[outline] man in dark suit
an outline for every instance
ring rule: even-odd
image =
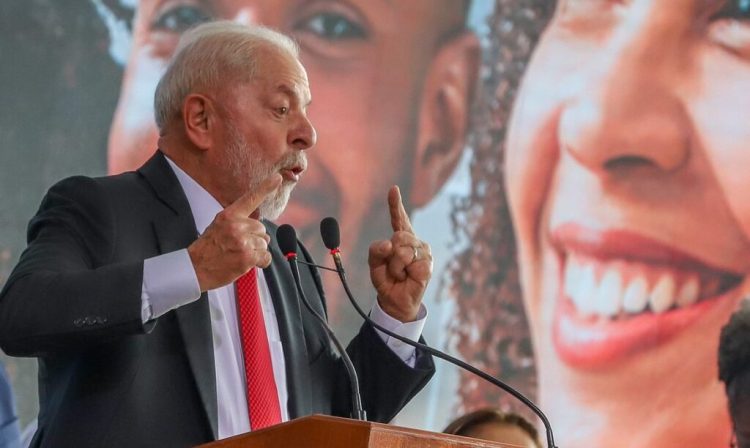
[[[294,43],[270,30],[218,22],[202,26],[185,35],[156,92],[155,104],[160,150],[138,171],[105,178],[69,178],[51,188],[29,226],[28,246],[0,296],[0,343],[8,354],[40,358],[40,416],[33,446],[188,446],[260,428],[309,413],[325,413],[347,416],[351,412],[349,387],[341,360],[333,353],[323,330],[297,300],[290,270],[274,239],[275,226],[261,219],[278,217],[306,165],[305,151],[313,146],[317,136],[306,114],[311,92]],[[419,337],[426,313],[420,301],[432,271],[430,247],[414,235],[396,187],[388,194],[393,236],[370,246],[369,266],[378,299],[371,316],[411,338]],[[390,339],[365,324],[348,348],[360,376],[364,405],[371,420],[388,421],[427,381],[434,370],[431,358]],[[326,308],[317,270],[305,267],[301,272],[303,289],[321,314]],[[301,258],[311,260],[303,247]]]

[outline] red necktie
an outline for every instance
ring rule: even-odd
[[[239,314],[240,333],[243,350],[247,391],[248,410],[252,430],[258,430],[281,422],[281,414],[268,340],[258,288],[256,269],[254,268],[237,280],[236,285]]]

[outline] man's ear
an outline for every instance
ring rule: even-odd
[[[189,94],[183,102],[182,119],[186,136],[197,149],[206,150],[214,146],[216,119],[216,111],[211,100],[206,96],[199,94]]]
[[[476,36],[470,32],[464,32],[443,45],[433,59],[427,76],[421,101],[418,128],[417,145],[412,172],[412,187],[410,195],[410,205],[420,207],[429,202],[437,193],[453,172],[462,155],[470,116],[470,109],[473,101],[480,60],[480,48]]]

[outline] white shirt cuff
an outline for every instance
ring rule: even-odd
[[[201,294],[199,283],[187,249],[180,250],[157,256],[144,260],[144,265],[142,291],[142,319],[143,323],[161,316],[169,311],[197,300]]]
[[[370,313],[370,318],[376,323],[390,331],[417,342],[421,336],[427,317],[427,310],[423,303],[421,304],[415,321],[403,323],[384,312],[380,306],[376,299]],[[416,350],[415,348],[376,329],[377,333],[390,349],[403,361],[410,367],[414,368],[416,361]]]

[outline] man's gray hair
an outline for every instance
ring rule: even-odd
[[[180,117],[183,101],[187,95],[199,89],[216,88],[229,81],[249,82],[256,70],[260,52],[265,49],[274,48],[299,60],[299,48],[292,39],[278,32],[262,26],[249,27],[228,21],[217,21],[203,24],[186,32],[181,38],[171,61],[156,88],[154,100],[154,110],[157,127],[163,133],[171,117]]]

